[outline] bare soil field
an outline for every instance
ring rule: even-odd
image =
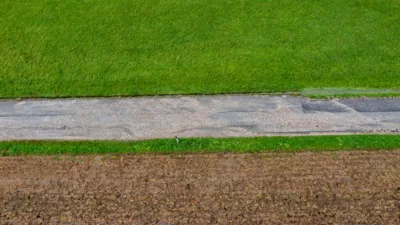
[[[6,224],[254,224],[268,223],[281,224],[400,224],[400,151],[384,151],[374,152],[358,151],[354,152],[322,153],[258,154],[140,155],[98,156],[54,156],[0,157],[0,224]]]

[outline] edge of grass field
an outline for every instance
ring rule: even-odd
[[[0,156],[7,156],[30,155],[60,155],[64,154],[69,155],[108,154],[115,154],[132,153],[136,154],[155,153],[159,154],[184,153],[246,153],[269,152],[291,152],[314,151],[312,152],[327,151],[360,150],[391,150],[400,149],[400,135],[338,135],[334,136],[292,136],[239,138],[183,138],[179,139],[179,143],[174,139],[160,139],[141,141],[4,141],[0,142]]]
[[[306,97],[312,99],[328,99],[337,98],[341,99],[350,98],[395,98],[400,97],[400,94],[398,93],[383,93],[381,94],[331,94],[309,94],[303,94],[300,96]]]
[[[60,99],[74,99],[79,98],[83,99],[104,98],[123,98],[144,97],[142,98],[151,97],[179,97],[183,96],[187,97],[194,96],[207,96],[230,95],[259,95],[280,96],[284,95],[295,96],[301,96],[314,99],[321,99],[344,98],[360,98],[364,97],[371,98],[389,98],[400,97],[400,90],[391,90],[387,91],[379,92],[380,89],[346,88],[308,88],[300,91],[274,92],[263,91],[257,92],[209,92],[205,93],[199,92],[177,92],[169,93],[147,94],[128,94],[102,95],[70,95],[66,96],[60,95],[51,95],[29,96],[16,97],[6,96],[0,96],[0,101],[7,101],[12,100],[16,101],[27,100]],[[326,90],[330,90],[333,89],[338,90],[338,92],[332,93],[326,92]],[[348,91],[355,91],[363,91],[359,93],[348,93]],[[308,91],[317,89],[315,90],[321,90],[320,92]],[[369,89],[371,92],[367,93]],[[339,91],[342,90],[343,92]]]
[[[169,93],[151,94],[147,94],[139,95],[141,94],[123,95],[117,95],[119,94],[102,96],[103,95],[82,95],[60,96],[28,96],[12,98],[12,97],[0,97],[0,102],[5,101],[12,101],[35,100],[44,100],[46,99],[51,100],[55,100],[60,99],[58,100],[81,99],[103,99],[108,98],[106,99],[139,98],[151,98],[174,97],[185,97],[210,96],[233,95],[259,95],[280,96],[284,95],[297,96],[303,96],[298,92],[228,92],[196,93],[198,92],[190,93],[182,93],[179,92],[175,93]]]
[[[362,97],[377,98],[383,98],[400,97],[400,90],[389,89],[365,88],[338,88],[332,87],[330,88],[307,88],[302,90],[299,94],[305,97],[312,98],[319,98],[323,99],[336,98],[358,98]]]

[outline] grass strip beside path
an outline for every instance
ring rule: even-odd
[[[308,136],[286,137],[265,137],[243,138],[183,138],[179,140],[179,144],[175,139],[162,139],[143,141],[130,142],[118,141],[12,141],[0,142],[0,155],[7,156],[23,155],[62,154],[69,154],[73,155],[84,154],[130,153],[142,154],[143,153],[217,153],[232,152],[236,153],[255,152],[288,152],[311,151],[328,151],[351,150],[387,150],[400,149],[400,135],[345,135],[341,136]]]

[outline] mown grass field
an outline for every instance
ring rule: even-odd
[[[400,89],[400,1],[396,0],[302,0],[145,0],[2,0],[0,4],[0,98],[36,97],[95,96],[115,96],[173,94],[202,94],[244,92],[270,92],[295,91],[311,87],[351,87]]]

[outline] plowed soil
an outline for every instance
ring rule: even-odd
[[[258,224],[262,223],[285,224],[400,224],[400,151],[359,152],[320,153],[264,154],[212,154],[190,155],[141,155],[56,157],[52,156],[0,157],[0,224],[177,224]]]

